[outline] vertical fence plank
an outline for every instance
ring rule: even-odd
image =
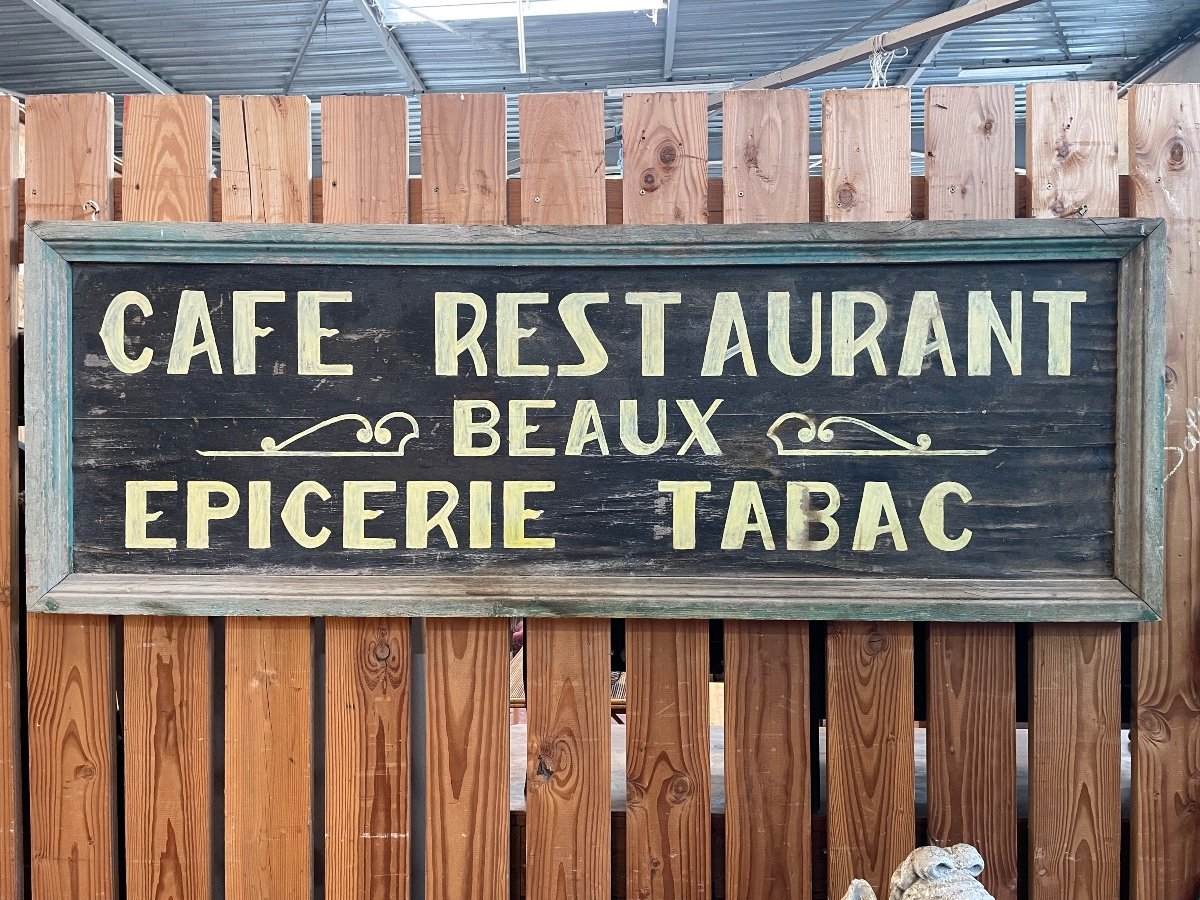
[[[827,643],[828,895],[840,897],[853,877],[866,878],[877,891],[885,891],[894,867],[912,850],[915,841],[913,625],[899,622],[837,622],[829,625]],[[824,206],[828,221],[903,221],[911,217],[909,92],[905,87],[873,90],[831,91],[824,94],[822,140]]]
[[[95,900],[115,897],[114,679],[112,634],[108,617],[33,614],[27,620],[30,787],[30,841],[32,856],[32,891],[34,900]],[[114,140],[113,98],[99,94],[30,96],[26,109],[26,199],[28,220],[110,219],[112,215],[112,167]]]
[[[229,900],[257,900],[268,897],[308,900],[312,893],[312,657],[309,619],[241,617],[226,619],[225,678],[225,808],[226,894]],[[305,97],[221,96],[220,103],[222,138],[222,217],[227,222],[307,222],[311,215],[311,147],[309,103]]]
[[[627,757],[627,838],[628,896],[651,900],[703,900],[711,895],[710,773],[708,715],[708,626],[706,621],[630,620],[626,632],[628,680]],[[707,222],[707,114],[705,94],[695,93],[626,94],[623,105],[624,159],[624,218],[626,224],[701,224]]]
[[[611,895],[610,760],[610,622],[605,619],[530,619],[526,626],[528,745],[525,896],[532,900],[607,900]],[[602,225],[605,221],[605,170],[602,93],[522,95],[519,99],[521,182],[521,223],[527,225]]]
[[[0,724],[0,900],[16,900],[24,895],[22,834],[20,830],[21,786],[19,693],[20,675],[19,619],[23,608],[19,576],[18,469],[17,429],[20,374],[17,347],[17,261],[20,154],[19,101],[13,97],[0,97],[0,315],[4,330],[0,337],[0,423],[4,429],[0,452]]]
[[[768,897],[783,900],[807,900],[812,894],[811,785],[809,734],[809,635],[807,622],[770,622],[730,620],[725,623],[725,881],[728,900],[751,900]],[[810,208],[808,156],[796,148],[808,148],[809,93],[805,91],[730,91],[724,97],[724,214],[726,223],[808,222]]]
[[[326,784],[330,786],[325,798],[325,897],[349,900],[406,900],[409,890],[410,620],[403,618],[356,619],[330,618],[326,620]],[[323,222],[338,224],[385,224],[407,222],[408,135],[406,98],[396,96],[333,96],[321,98],[323,171],[326,188]]]
[[[190,900],[203,900],[211,895],[210,817],[211,813],[211,645],[207,618],[137,616],[124,619],[124,745],[126,893],[129,900],[155,900],[164,896]],[[123,144],[122,219],[128,221],[209,221],[211,214],[212,121],[210,100],[204,96],[136,96],[125,97]]]
[[[1120,625],[1052,624],[1034,627],[1030,653],[1030,798],[1029,827],[1030,893],[1034,900],[1113,897],[1119,890],[1120,838]],[[1037,83],[1029,86],[1027,104],[1027,166],[1031,188],[1031,217],[1119,216],[1117,153],[1116,85],[1110,82]]]
[[[1133,748],[1132,865],[1132,900],[1192,900],[1200,887],[1200,795],[1196,780],[1200,762],[1200,682],[1196,675],[1200,649],[1200,553],[1196,528],[1200,475],[1190,423],[1199,415],[1200,368],[1195,349],[1200,343],[1200,198],[1200,85],[1156,85],[1135,86],[1130,95],[1131,215],[1164,217],[1168,230],[1167,311],[1167,434],[1166,485],[1166,556],[1164,621],[1138,625]]]
[[[1009,624],[930,623],[928,646],[928,719],[927,744],[929,841],[943,846],[965,841],[978,847],[987,863],[981,880],[997,900],[1016,900],[1017,876],[1015,627]],[[1013,218],[1015,207],[1015,131],[1013,87],[1012,86],[930,87],[926,92],[926,128],[927,218],[934,220],[987,220]]]
[[[504,900],[508,895],[508,675],[509,621],[501,618],[426,619],[427,710],[426,747],[427,792],[426,883],[428,900],[456,900],[467,895],[482,900]],[[422,221],[441,224],[503,224],[507,217],[505,103],[503,94],[427,94],[421,98]]]

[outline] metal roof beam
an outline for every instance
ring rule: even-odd
[[[374,0],[353,0],[361,13],[382,44],[386,53],[399,70],[414,93],[423,93],[428,89],[392,30],[384,25]]]
[[[308,28],[299,50],[295,61],[284,81],[282,93],[288,94],[303,63],[312,40],[328,5],[329,0],[319,0],[318,7]]]
[[[842,49],[739,84],[735,88],[748,89],[772,89],[790,86],[869,58],[876,50],[888,51],[944,34],[964,26],[988,19],[1002,13],[1028,6],[1041,0],[976,0],[966,5],[858,42]],[[723,102],[723,94],[710,94],[708,108],[712,110],[720,108]]]
[[[35,10],[56,25],[63,31],[103,58],[127,76],[153,93],[164,94],[178,94],[177,90],[155,73],[123,50],[56,0],[24,0],[27,6]]]
[[[678,0],[667,0],[666,19],[666,29],[664,47],[663,67],[662,76],[664,80],[668,80],[672,77],[677,28],[677,22]]]
[[[1192,47],[1200,43],[1200,21],[1196,21],[1191,27],[1187,27],[1168,43],[1151,54],[1147,62],[1142,65],[1120,84],[1119,95],[1124,96],[1131,87],[1147,80]]]
[[[948,32],[928,39],[915,54],[897,80],[895,86],[909,87],[917,81],[932,64],[934,59],[949,38],[952,32]],[[967,4],[971,0],[954,0],[948,11],[955,10]]]

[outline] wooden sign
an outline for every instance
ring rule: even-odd
[[[37,225],[29,235],[27,393],[30,609],[213,614],[539,614],[1020,619],[1136,619],[1154,616],[1161,595],[1163,379],[1162,229],[1156,221],[1102,221],[545,230],[184,225]]]

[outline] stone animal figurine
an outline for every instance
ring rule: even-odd
[[[929,846],[916,849],[898,867],[891,878],[887,900],[995,900],[977,879],[984,867],[983,859],[972,845],[958,844],[948,848]],[[866,881],[855,878],[842,900],[877,900],[875,892]]]

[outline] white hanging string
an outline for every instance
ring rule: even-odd
[[[908,57],[908,50],[906,46],[902,52],[884,50],[884,34],[877,34],[872,39],[872,50],[869,60],[871,78],[866,88],[882,88],[888,86],[888,72],[894,59]]]

